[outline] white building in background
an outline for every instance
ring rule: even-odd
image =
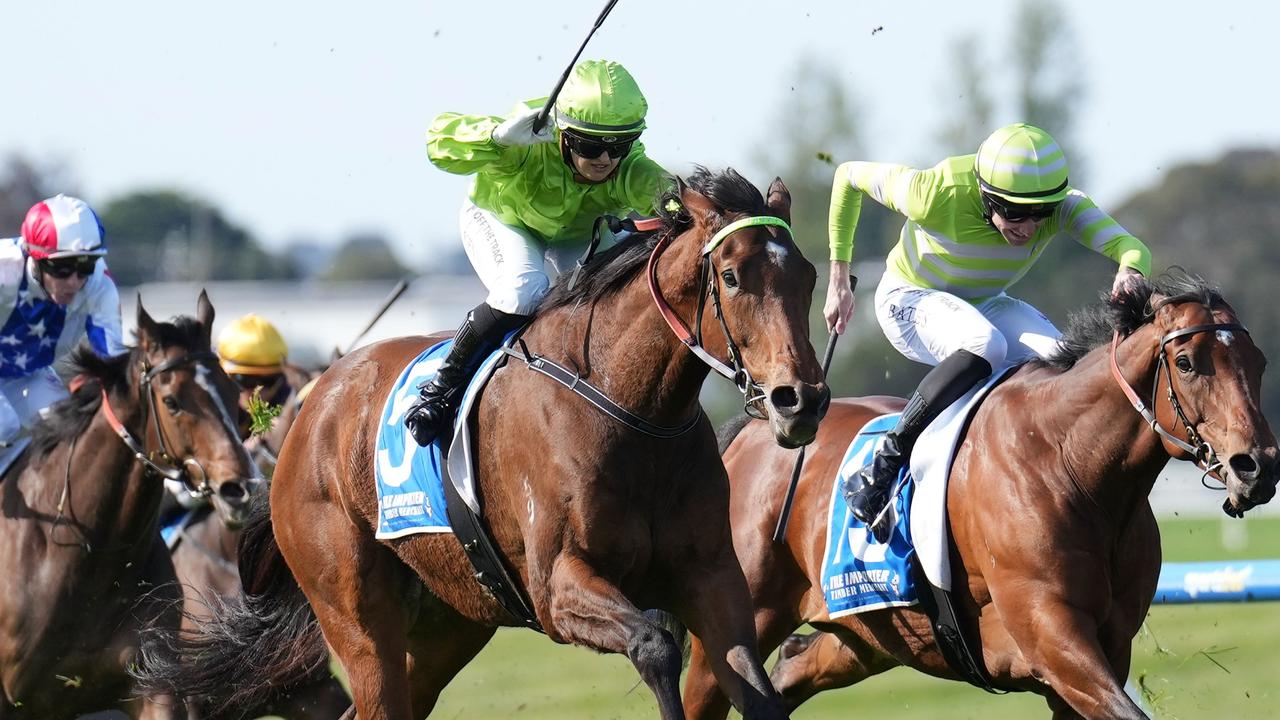
[[[196,300],[203,287],[215,307],[214,338],[226,323],[249,312],[259,314],[276,325],[289,345],[291,360],[307,366],[328,361],[336,347],[348,351],[359,332],[367,326],[395,286],[396,281],[345,283],[236,281],[199,283],[156,283],[120,289],[126,342],[131,336],[136,323],[136,302],[140,293],[143,305],[154,318],[162,320],[179,315],[195,315]],[[418,277],[358,343],[362,345],[385,338],[456,329],[467,312],[485,298],[485,290],[477,278],[449,275]]]

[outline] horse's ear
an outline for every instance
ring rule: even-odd
[[[137,326],[137,340],[139,344],[144,350],[150,350],[158,336],[158,325],[144,308],[140,293],[138,293],[136,302],[137,310],[136,324]]]
[[[766,202],[767,207],[775,213],[775,215],[790,223],[791,219],[790,210],[792,200],[790,192],[780,177],[775,177],[768,190]]]
[[[679,186],[681,201],[685,209],[696,223],[706,224],[714,217],[720,213],[711,200],[701,193],[681,182]]]
[[[203,328],[206,344],[211,344],[211,329],[213,324],[215,313],[213,305],[208,298],[206,289],[202,289],[197,302],[197,319]]]

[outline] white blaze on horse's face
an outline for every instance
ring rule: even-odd
[[[1233,334],[1231,331],[1219,330],[1216,334],[1217,339],[1225,346],[1230,346],[1235,339]]]
[[[208,393],[219,412],[224,425],[232,438],[240,438],[239,430],[220,394],[210,378],[210,369],[203,365],[197,365],[195,378],[198,386]],[[252,469],[253,474],[249,479],[262,481],[263,477],[257,465],[253,460],[244,444],[237,440],[236,445],[246,466]]]
[[[789,252],[785,245],[775,240],[770,240],[767,244],[767,252],[772,262],[780,267],[785,267],[785,265]]]

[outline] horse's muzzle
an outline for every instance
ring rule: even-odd
[[[1274,496],[1276,491],[1278,466],[1275,447],[1265,450],[1254,449],[1246,453],[1238,453],[1229,457],[1226,463],[1231,478],[1235,481],[1223,506],[1224,512],[1233,517],[1241,517],[1247,510],[1270,501]]]
[[[830,403],[830,389],[825,383],[814,384],[799,383],[795,384],[777,385],[770,388],[767,398],[773,428],[777,442],[784,447],[793,448],[808,444],[815,438],[820,420],[824,417]]]
[[[215,506],[225,522],[230,526],[237,527],[247,519],[251,487],[251,480],[237,478],[216,484],[216,489],[213,496]]]

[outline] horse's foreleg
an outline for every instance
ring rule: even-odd
[[[422,619],[413,627],[409,640],[409,680],[414,718],[426,718],[433,710],[441,692],[454,677],[478,654],[494,635],[496,628],[469,621],[450,608],[444,607],[421,614],[430,616],[426,621]]]
[[[408,626],[401,596],[408,571],[391,551],[349,521],[336,504],[306,502],[293,505],[308,521],[285,526],[277,519],[275,526],[276,538],[317,617],[331,649],[347,674],[360,720],[412,720],[406,665],[406,637]]]
[[[786,714],[781,697],[770,683],[762,665],[752,613],[752,603],[746,581],[734,555],[730,552],[727,557],[720,557],[712,564],[685,568],[679,595],[681,605],[680,614],[690,631],[700,639],[706,662],[714,673],[720,687],[745,718],[785,718]],[[774,636],[771,643],[776,644],[782,638]]]
[[[729,699],[720,689],[702,643],[696,636],[692,636],[690,661],[685,684],[684,700],[688,716],[692,719],[721,720],[727,716],[731,707]],[[798,625],[791,613],[765,608],[758,608],[755,617],[759,653],[764,658]]]
[[[1022,598],[1015,608],[1000,608],[1011,634],[1031,666],[1033,672],[1048,688],[1081,717],[1086,719],[1147,720],[1147,716],[1125,692],[1098,639],[1098,628],[1090,615],[1060,602]],[[1029,633],[1019,633],[1014,630],[1019,627],[1029,628]],[[1062,715],[1055,708],[1055,717]]]
[[[679,677],[681,669],[681,652],[670,634],[642,614],[613,584],[602,578],[583,559],[566,553],[557,558],[549,580],[551,594],[550,617],[545,629],[552,638],[606,652],[626,654],[656,697],[662,720],[680,720],[685,717],[679,693]]]

